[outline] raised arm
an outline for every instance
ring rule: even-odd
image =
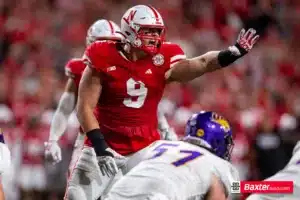
[[[252,49],[253,45],[255,44],[259,37],[254,29],[249,29],[246,33],[244,29],[240,32],[236,43],[234,46],[230,46],[227,50],[219,51],[212,51],[208,52],[203,55],[190,59],[185,59],[178,62],[172,66],[172,68],[166,72],[165,77],[168,82],[174,81],[178,81],[183,82],[192,80],[208,72],[211,72],[216,70],[227,66],[231,64],[248,53],[248,51]]]

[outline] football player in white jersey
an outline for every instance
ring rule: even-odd
[[[11,161],[11,155],[8,147],[4,142],[4,137],[1,130],[0,131],[0,200],[4,200],[4,193],[2,187],[1,178],[1,174],[5,172],[5,171],[9,169]]]
[[[274,175],[269,178],[265,179],[265,181],[293,181],[294,188],[292,194],[253,194],[248,197],[247,200],[279,200],[277,199],[284,200],[293,200],[300,199],[300,142],[299,140],[294,148],[292,157],[287,165],[281,170]]]
[[[183,200],[200,199],[204,198],[213,200],[216,199],[220,200],[227,199],[229,194],[231,183],[239,180],[237,171],[229,161],[233,145],[231,128],[227,120],[216,113],[203,111],[192,116],[189,120],[186,126],[186,135],[182,141],[157,141],[142,151],[144,160],[130,171],[113,186],[105,200],[164,200]]]

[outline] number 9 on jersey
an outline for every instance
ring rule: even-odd
[[[131,78],[129,79],[128,79],[126,83],[127,93],[130,97],[126,98],[123,100],[123,104],[128,107],[135,108],[141,108],[144,104],[147,94],[148,90],[145,86],[145,84],[141,81],[135,81],[135,80]]]

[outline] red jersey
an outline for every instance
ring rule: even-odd
[[[74,79],[75,83],[78,89],[80,81],[82,74],[86,66],[83,61],[82,59],[75,58],[73,59],[72,59],[66,64],[65,69],[66,76],[70,77],[70,78]]]
[[[147,146],[154,141],[161,138],[157,130],[157,110],[158,104],[161,99],[165,86],[165,72],[170,69],[171,65],[186,57],[182,50],[178,45],[169,43],[163,43],[159,51],[156,55],[147,57],[138,61],[134,62],[127,60],[125,56],[118,50],[115,42],[107,41],[98,41],[89,46],[85,53],[85,59],[91,67],[95,68],[101,75],[102,88],[101,93],[97,107],[98,111],[98,119],[101,130],[105,136],[105,139],[109,146],[122,155],[127,155],[135,152]]]

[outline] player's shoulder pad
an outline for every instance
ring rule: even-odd
[[[182,48],[177,44],[170,42],[163,42],[161,46],[161,51],[174,52],[183,52]]]
[[[107,56],[111,51],[116,49],[115,46],[116,46],[116,42],[114,41],[106,40],[102,40],[100,41],[96,41],[90,45],[87,49],[88,53],[90,51],[97,53],[100,56]]]
[[[74,58],[70,60],[69,60],[66,65],[65,68],[65,72],[67,76],[72,77],[76,76],[77,75],[81,75],[81,74],[84,70],[86,65],[85,64],[83,61],[83,59],[78,58]]]
[[[97,41],[91,44],[86,50],[84,56],[84,62],[90,66],[97,68],[106,67],[106,64],[108,64],[109,60],[116,49],[116,42],[107,40],[102,40],[104,41]]]
[[[177,44],[169,42],[163,42],[161,47],[160,51],[166,58],[167,56],[167,60],[169,60],[170,64],[173,64],[183,59],[186,59],[186,56],[184,52],[181,47]]]

